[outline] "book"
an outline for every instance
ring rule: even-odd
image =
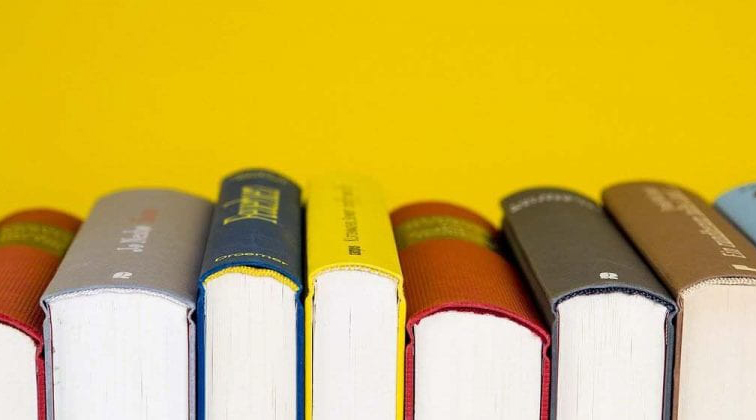
[[[304,315],[300,297],[302,293],[302,211],[299,187],[286,177],[268,170],[250,169],[231,174],[222,181],[219,197],[213,216],[199,282],[198,312],[199,350],[199,416],[201,420],[236,419],[253,417],[262,419],[291,420],[303,418],[304,332]]]
[[[700,420],[718,418],[734,420],[752,418],[756,407],[756,351],[756,330],[752,327],[756,321],[756,248],[721,215],[695,193],[673,185],[656,182],[632,182],[609,187],[602,193],[605,206],[659,277],[676,297],[680,312],[677,318],[677,342],[673,418],[680,420]]]
[[[195,331],[193,319],[196,295],[196,285],[212,207],[208,201],[178,191],[155,189],[133,189],[107,195],[96,203],[72,243],[57,272],[42,296],[41,301],[45,314],[44,329],[48,401],[46,417],[50,420],[131,420],[137,418],[148,420],[190,420],[195,418]]]
[[[671,412],[672,366],[675,346],[672,320],[676,312],[675,303],[658,279],[597,204],[579,193],[559,188],[532,188],[509,195],[501,202],[505,213],[503,228],[512,251],[536,296],[542,312],[551,326],[553,339],[552,354],[554,365],[552,373],[552,416],[561,420],[603,419],[617,418],[630,419],[668,418]]]
[[[405,305],[403,291],[403,281],[390,220],[379,188],[370,181],[352,176],[330,176],[311,185],[307,205],[308,293],[305,300],[307,348],[307,419],[378,420],[394,419],[401,420],[403,416],[404,342]]]
[[[45,381],[42,326],[44,314],[39,305],[40,296],[49,283],[81,223],[78,218],[56,210],[48,209],[30,209],[16,212],[0,220],[0,287],[3,291],[0,295],[0,407],[7,418],[18,420],[45,419]]]
[[[715,203],[715,207],[724,215],[746,236],[750,239],[752,243],[756,243],[756,183],[750,183],[733,189],[720,196]]]
[[[434,202],[421,202],[402,207],[391,213],[401,266],[404,275],[407,304],[406,390],[405,415],[406,420],[483,419],[501,418],[512,419],[548,419],[549,361],[547,356],[550,339],[527,288],[518,275],[515,268],[496,252],[494,227],[478,214],[453,204]]]

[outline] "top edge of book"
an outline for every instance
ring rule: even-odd
[[[308,269],[311,283],[319,273],[336,269],[359,269],[376,272],[391,277],[402,285],[402,275],[390,220],[381,190],[377,184],[367,178],[355,175],[343,174],[327,176],[319,179],[311,185],[308,196],[307,207],[307,229]]]
[[[756,194],[756,181],[753,182],[745,183],[732,188],[721,194],[716,201],[718,201],[725,197],[729,195],[750,195],[752,196]]]
[[[54,255],[59,258],[63,256],[78,229],[81,224],[81,220],[67,213],[53,209],[39,208],[19,210],[0,220],[0,253],[6,246],[24,246]]]
[[[81,220],[77,217],[65,211],[46,207],[34,207],[30,208],[19,209],[6,215],[0,219],[0,225],[16,222],[36,222],[48,224],[62,228],[66,228],[70,230],[75,230],[81,224]]]
[[[678,297],[693,287],[702,284],[729,284],[732,278],[750,279],[756,285],[756,248],[723,216],[694,192],[672,184],[645,181],[623,183],[606,188],[601,196],[609,212],[640,251],[662,280]]]
[[[507,215],[511,215],[531,207],[538,205],[559,203],[580,205],[589,210],[600,212],[601,208],[596,202],[587,196],[577,191],[565,188],[553,186],[542,186],[518,190],[504,197],[501,201],[501,205]]]
[[[271,270],[290,280],[285,283],[299,292],[302,288],[302,215],[300,187],[290,179],[268,169],[253,169],[234,172],[223,179],[217,203],[214,210],[203,261],[200,279],[202,283],[214,274],[240,267]]]
[[[534,291],[546,315],[553,319],[559,303],[574,296],[617,292],[640,295],[666,306],[670,314],[676,313],[676,305],[668,292],[599,205],[591,199],[575,191],[551,187],[522,190],[504,198],[501,203],[505,213],[503,228],[511,248]]]
[[[196,294],[194,280],[197,276],[212,207],[209,201],[174,190],[166,189],[129,189],[104,196],[96,203],[71,244],[56,274],[40,299],[44,306],[52,300],[77,294],[99,293],[105,291],[154,293],[184,304],[190,309],[194,309]]]
[[[264,180],[272,184],[292,186],[299,190],[299,185],[294,180],[283,174],[266,168],[247,168],[235,171],[227,175],[221,182],[221,187],[227,182],[248,182],[258,180]]]

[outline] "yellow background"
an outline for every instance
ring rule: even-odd
[[[562,1],[297,1],[275,0],[161,2],[153,0],[103,1],[5,1],[0,2],[0,214],[24,206],[53,206],[84,215],[96,196],[125,186],[172,186],[213,198],[221,175],[243,167],[265,166],[279,170],[302,182],[333,169],[361,171],[383,183],[390,206],[418,199],[445,199],[468,204],[498,222],[498,200],[504,194],[535,183],[571,186],[595,197],[603,185],[630,178],[656,178],[685,184],[711,198],[733,185],[756,179],[756,15],[752,1],[599,1],[568,2]]]

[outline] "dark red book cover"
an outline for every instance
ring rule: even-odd
[[[412,420],[414,416],[414,327],[425,317],[438,312],[448,310],[484,313],[508,318],[533,331],[543,341],[541,403],[541,419],[547,420],[549,413],[549,386],[550,364],[547,354],[550,338],[529,291],[514,267],[495,251],[494,241],[496,229],[482,217],[466,209],[446,203],[427,202],[409,205],[395,210],[391,215],[398,247],[401,266],[405,282],[405,292],[407,303],[407,330],[409,337],[406,349],[405,370],[405,420]]]
[[[15,213],[0,221],[0,300],[0,322],[16,328],[27,334],[34,341],[37,348],[37,383],[39,420],[45,419],[45,392],[42,324],[44,319],[44,314],[40,306],[39,299],[55,273],[61,260],[81,222],[75,217],[54,210],[36,209]]]

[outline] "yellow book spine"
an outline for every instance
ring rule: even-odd
[[[306,420],[312,420],[313,412],[312,401],[313,361],[313,293],[317,276],[325,271],[348,268],[379,272],[397,281],[398,301],[397,345],[396,400],[396,420],[403,420],[404,398],[404,359],[406,304],[403,292],[403,280],[390,220],[380,189],[370,181],[352,176],[323,178],[311,187],[307,204],[308,291],[305,300],[305,406]]]

